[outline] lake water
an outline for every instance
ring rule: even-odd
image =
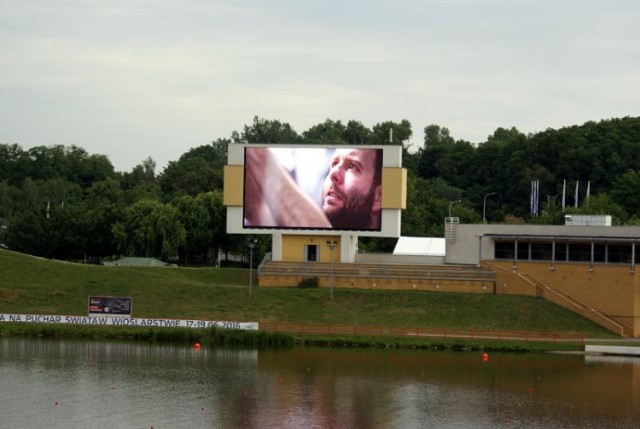
[[[640,428],[640,359],[541,354],[491,354],[485,363],[479,353],[402,350],[306,348],[300,347],[287,350],[244,350],[126,342],[101,342],[8,338],[0,338],[0,428],[400,428]]]

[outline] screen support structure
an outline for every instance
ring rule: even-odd
[[[330,299],[333,300],[333,293],[334,279],[333,252],[335,248],[338,244],[338,240],[327,240],[326,243],[330,251]]]

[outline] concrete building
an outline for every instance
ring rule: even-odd
[[[473,225],[457,224],[455,228],[455,238],[447,241],[445,264],[454,265],[475,265],[495,272],[496,280],[495,293],[539,296],[578,313],[621,335],[640,337],[640,285],[636,267],[640,260],[640,227],[590,226],[512,225]]]
[[[302,280],[315,277],[321,287],[440,291],[493,294],[511,294],[541,297],[577,313],[622,336],[640,337],[640,287],[636,266],[640,260],[637,244],[640,240],[640,227],[613,227],[609,216],[567,216],[565,225],[460,224],[458,218],[445,218],[445,252],[441,253],[439,240],[433,250],[424,247],[418,251],[399,251],[392,254],[368,254],[358,252],[359,231],[302,229],[257,229],[243,225],[244,148],[251,145],[232,145],[229,149],[229,162],[224,171],[224,203],[227,207],[227,232],[241,234],[269,234],[272,238],[271,258],[259,266],[259,286],[297,286]],[[375,237],[400,237],[401,211],[406,208],[406,170],[402,168],[400,147],[384,147],[384,161],[382,167],[382,226],[380,230],[360,235]],[[417,237],[413,244],[426,242]]]

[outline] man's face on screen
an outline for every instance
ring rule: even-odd
[[[375,150],[347,149],[338,149],[331,160],[329,172],[323,184],[322,207],[334,228],[347,229],[369,228],[372,208],[375,198],[375,189],[374,180],[376,164],[376,154]]]

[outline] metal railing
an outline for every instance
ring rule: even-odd
[[[259,322],[259,330],[275,332],[282,332],[294,334],[348,335],[359,336],[390,337],[425,338],[456,339],[484,340],[565,343],[573,343],[584,344],[584,336],[580,334],[568,333],[554,333],[519,331],[504,331],[455,329],[441,328],[397,327],[387,328],[379,326],[353,325],[309,324],[304,324],[288,322]]]

